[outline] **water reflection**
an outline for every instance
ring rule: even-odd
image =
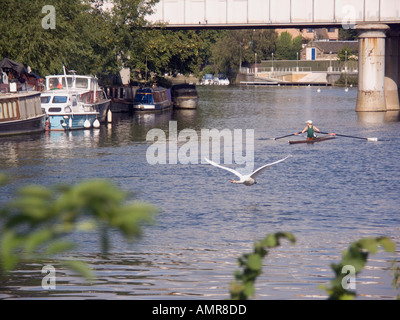
[[[388,122],[396,122],[400,121],[400,111],[388,111],[384,112],[357,112],[358,119],[360,123],[368,125],[381,125]]]
[[[394,111],[386,111],[385,116],[385,121],[388,122],[396,122],[400,121],[400,110],[396,111],[392,110]]]

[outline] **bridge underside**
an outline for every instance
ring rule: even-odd
[[[400,23],[400,1],[396,0],[161,0],[154,6],[154,13],[147,19],[154,24],[161,23],[167,28],[194,28],[198,29],[205,28],[234,28],[238,29],[249,28],[280,28],[333,27],[346,26],[364,23],[365,24],[382,23],[390,25]]]
[[[399,104],[400,68],[399,70],[400,0],[160,0],[149,19],[153,25],[170,29],[239,29],[250,28],[254,29],[279,28],[355,28],[359,35],[359,81],[356,111],[361,112],[400,110]]]

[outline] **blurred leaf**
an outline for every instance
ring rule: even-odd
[[[63,239],[73,232],[96,230],[99,234],[99,246],[103,253],[107,254],[111,244],[108,235],[110,229],[115,229],[128,239],[132,240],[141,235],[141,228],[143,223],[150,223],[154,221],[154,215],[157,211],[154,206],[138,202],[126,204],[128,193],[119,189],[109,181],[96,179],[82,182],[74,186],[58,186],[50,188],[39,186],[27,186],[19,190],[16,198],[0,210],[1,244],[0,262],[5,270],[11,270],[22,258],[31,259],[59,254],[72,249],[76,244]],[[68,264],[85,277],[90,277],[87,265],[78,262]]]
[[[54,255],[69,251],[70,250],[76,247],[76,243],[75,245],[74,243],[61,240],[57,240],[59,241],[52,242],[47,248],[45,252],[45,254],[50,255]]]
[[[89,281],[91,281],[95,279],[94,274],[92,270],[88,264],[84,262],[76,260],[68,260],[61,262],[70,269],[74,271],[79,275],[83,277]]]
[[[28,256],[38,249],[38,247],[42,245],[51,239],[53,235],[52,231],[49,229],[45,229],[27,235],[24,240],[24,250],[27,255],[28,253]]]
[[[378,237],[376,238],[363,238],[350,244],[348,249],[343,251],[341,263],[335,264],[330,264],[336,276],[335,278],[331,280],[331,287],[324,286],[323,288],[329,295],[329,299],[347,300],[352,299],[356,296],[356,293],[345,289],[342,286],[342,281],[344,277],[341,269],[345,266],[353,266],[356,273],[357,274],[364,268],[367,263],[369,253],[376,253],[380,244],[386,251],[393,252],[395,249],[395,243],[386,237]]]
[[[4,185],[9,182],[9,177],[6,175],[2,173],[0,173],[0,186],[3,185]]]
[[[384,237],[379,239],[379,242],[383,249],[388,252],[395,252],[396,248],[396,246],[395,242],[391,240],[391,239],[387,237]]]
[[[369,252],[375,254],[378,250],[378,243],[377,239],[373,238],[363,238],[365,239],[360,239],[358,243],[360,244],[360,246]]]
[[[259,255],[255,254],[251,254],[248,259],[247,264],[248,267],[253,270],[257,270],[261,269],[262,265],[262,257]]]
[[[231,299],[245,299],[254,296],[255,290],[254,285],[257,277],[261,274],[262,268],[262,260],[267,253],[264,247],[270,248],[278,246],[280,238],[285,238],[294,244],[295,240],[293,234],[285,232],[278,232],[274,234],[268,234],[264,239],[259,242],[255,242],[253,253],[248,254],[246,253],[238,258],[238,263],[240,267],[244,267],[242,271],[235,271],[234,276],[237,281],[232,282],[230,287]]]
[[[3,270],[7,272],[13,269],[17,264],[19,260],[17,255],[15,254],[14,250],[19,246],[21,242],[20,238],[16,236],[15,232],[12,230],[7,230],[2,233],[0,240],[1,242],[1,250],[0,254],[1,260],[1,266]]]
[[[244,295],[248,297],[253,297],[255,293],[254,282],[249,282],[245,284],[243,290]]]

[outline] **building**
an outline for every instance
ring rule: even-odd
[[[358,59],[355,54],[358,50],[358,41],[311,41],[300,51],[300,60],[338,60],[338,52],[343,48],[347,46],[352,50],[353,55],[349,54],[348,58]]]
[[[287,32],[292,35],[293,39],[294,38],[298,36],[301,35],[304,41],[317,40],[338,40],[339,34],[339,29],[335,28],[306,28],[300,29],[289,28],[285,29],[275,29],[279,36],[282,32]]]

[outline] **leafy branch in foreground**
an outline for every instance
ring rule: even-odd
[[[76,232],[89,231],[99,231],[99,243],[103,253],[107,254],[109,247],[109,229],[119,230],[126,239],[133,240],[141,234],[141,223],[153,221],[153,217],[157,210],[154,206],[139,202],[127,203],[128,194],[105,180],[91,180],[72,186],[61,186],[50,188],[35,185],[23,187],[19,190],[17,198],[0,209],[0,224],[1,228],[0,245],[0,271],[7,272],[14,269],[19,262],[54,257],[77,247],[77,243],[65,240],[66,236]],[[61,263],[87,278],[92,278],[93,274],[86,263],[78,261],[65,261]],[[6,177],[0,175],[0,184],[6,184]]]
[[[356,276],[365,266],[370,253],[375,254],[378,250],[379,245],[387,252],[395,252],[395,244],[389,237],[377,237],[375,238],[364,238],[350,244],[349,248],[343,252],[341,262],[337,264],[330,264],[335,274],[335,278],[331,280],[331,287],[321,286],[320,288],[325,290],[329,295],[328,299],[335,300],[352,300],[356,295],[355,291],[348,290],[347,285],[344,285],[347,279],[347,273],[343,271],[346,266],[352,266]]]
[[[254,296],[255,290],[254,286],[256,279],[262,272],[262,260],[268,253],[267,249],[276,247],[280,245],[280,239],[285,238],[293,244],[295,243],[295,238],[291,233],[285,232],[278,232],[273,234],[269,234],[262,240],[255,243],[253,253],[248,254],[244,254],[238,259],[239,265],[244,270],[235,272],[235,280],[231,282],[230,289],[231,299],[238,300],[245,300],[250,297]]]
[[[344,300],[353,299],[356,295],[355,291],[348,290],[349,286],[347,284],[348,274],[343,270],[348,270],[349,265],[354,272],[354,276],[360,273],[366,264],[370,253],[375,254],[380,246],[387,252],[395,252],[395,244],[389,237],[378,237],[374,238],[363,238],[351,244],[348,249],[343,252],[342,261],[338,264],[330,264],[336,276],[331,282],[332,287],[329,288],[321,284],[320,289],[324,289],[329,295],[328,299],[335,299]],[[230,289],[231,299],[238,300],[245,300],[254,296],[255,292],[254,286],[256,279],[262,272],[262,260],[268,253],[266,249],[270,248],[274,248],[280,245],[280,239],[285,238],[293,244],[295,243],[295,238],[292,233],[284,232],[279,232],[274,234],[268,234],[263,240],[255,243],[253,252],[249,254],[244,254],[238,259],[239,265],[244,270],[235,272],[235,280],[231,282]],[[394,290],[399,289],[400,269],[394,260],[390,269],[394,278],[392,284]]]
[[[391,268],[390,266],[391,272],[392,277],[393,275],[392,286],[394,291],[399,290],[400,290],[400,266],[397,264],[395,258],[391,263]],[[400,300],[400,294],[397,294],[396,299],[399,300]]]

